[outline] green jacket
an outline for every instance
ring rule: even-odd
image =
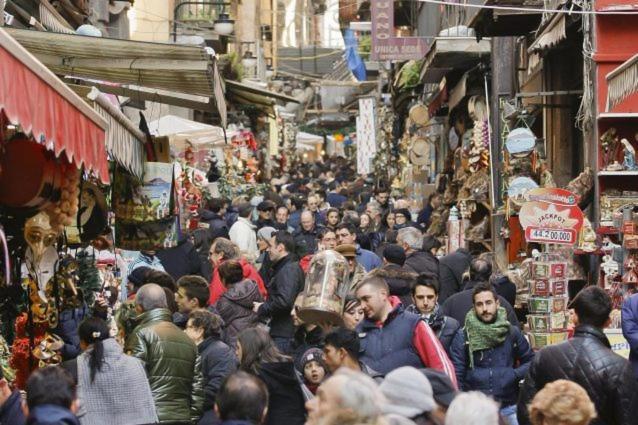
[[[164,309],[153,309],[138,316],[138,324],[126,341],[126,352],[144,362],[160,423],[197,421],[202,414],[203,398],[203,381],[196,346],[184,332],[172,323],[170,310]]]

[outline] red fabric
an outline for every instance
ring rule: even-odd
[[[242,266],[244,278],[252,280],[256,282],[259,288],[261,294],[266,301],[267,297],[267,291],[263,280],[255,268],[249,263],[243,259],[239,260],[239,261]],[[213,277],[210,286],[209,285],[210,296],[208,304],[213,306],[226,291],[226,287],[222,284],[219,273],[218,268],[214,268]]]
[[[413,345],[425,367],[441,371],[449,377],[454,387],[458,389],[455,371],[452,363],[440,342],[434,333],[426,322],[420,321],[415,330],[413,337]],[[401,302],[397,296],[390,296],[390,302],[393,308],[396,308]]]
[[[38,142],[44,142],[47,148],[54,151],[57,157],[62,152],[79,167],[83,165],[97,175],[104,184],[109,183],[108,162],[105,143],[105,131],[79,110],[45,81],[27,67],[7,50],[0,46],[0,112],[4,112],[10,123],[14,125],[18,124]]]
[[[305,256],[299,261],[299,265],[304,273],[305,274],[307,274],[309,269],[310,263],[313,257],[313,253]]]

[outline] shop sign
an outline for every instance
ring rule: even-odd
[[[428,51],[428,46],[424,38],[416,37],[394,37],[394,1],[390,0],[377,0],[371,2],[371,26],[372,28],[371,59],[378,61],[394,61],[421,60]]]
[[[629,359],[630,348],[629,344],[623,335],[621,329],[615,329],[609,328],[604,330],[604,332],[608,339],[610,343],[612,351],[617,354],[626,359]]]
[[[526,241],[548,244],[561,244],[572,245],[576,242],[578,233],[583,225],[583,213],[576,204],[576,196],[571,192],[560,189],[535,189],[526,193],[526,197],[534,199],[524,203],[519,214],[520,222],[525,231]]]

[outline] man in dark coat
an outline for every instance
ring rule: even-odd
[[[537,353],[522,387],[519,401],[518,418],[520,425],[530,425],[527,407],[534,397],[547,383],[562,379],[570,380],[582,386],[587,392],[596,409],[598,416],[590,425],[626,425],[635,424],[638,417],[638,383],[629,362],[612,351],[609,341],[602,330],[611,323],[612,300],[602,288],[595,286],[589,286],[581,291],[571,303],[575,313],[574,321],[576,326],[573,338],[565,342],[545,347]]]
[[[211,243],[218,237],[228,238],[229,227],[224,217],[225,211],[225,202],[221,199],[214,198],[209,201],[206,209],[200,211],[200,228],[206,229]]]
[[[304,288],[304,274],[293,254],[295,247],[295,242],[292,236],[288,232],[279,231],[271,238],[269,250],[270,257],[273,262],[273,275],[270,283],[268,299],[263,303],[254,303],[254,310],[262,320],[270,318],[270,335],[283,353],[289,353],[291,349],[291,344],[295,328],[290,314],[297,296]]]
[[[430,252],[426,252],[421,250],[423,246],[423,235],[420,230],[413,227],[406,227],[398,231],[397,242],[406,252],[405,268],[410,269],[418,274],[426,273],[434,277],[438,276],[439,272],[439,263],[437,258]]]
[[[452,317],[446,316],[442,313],[438,300],[439,285],[436,277],[432,277],[426,274],[418,275],[411,289],[411,296],[413,303],[407,307],[407,311],[419,314],[428,324],[435,333],[437,337],[448,354],[452,340],[461,326],[459,322]]]
[[[313,255],[317,250],[318,240],[318,234],[319,228],[316,224],[314,216],[310,211],[304,211],[301,215],[301,227],[293,234],[295,242],[299,250]]]
[[[467,314],[473,308],[472,293],[475,286],[480,283],[488,282],[489,278],[489,273],[487,278],[479,276],[480,272],[476,272],[476,268],[480,268],[485,267],[485,263],[490,264],[486,260],[480,259],[476,259],[472,261],[473,266],[470,267],[470,280],[466,285],[464,290],[455,294],[446,300],[442,305],[441,310],[442,314],[453,318],[463,324]],[[511,324],[515,326],[520,325],[513,307],[506,299],[498,294],[499,304],[507,311],[507,317]]]
[[[454,365],[459,388],[464,391],[480,391],[492,397],[501,404],[501,415],[511,424],[516,422],[516,406],[519,384],[526,374],[534,355],[527,341],[519,329],[511,325],[507,319],[505,309],[500,307],[494,287],[487,283],[479,283],[473,290],[473,308],[467,315],[462,331],[456,333],[450,349],[450,357]]]
[[[405,308],[412,303],[411,296],[411,291],[418,275],[412,270],[405,267],[404,265],[406,257],[404,249],[400,246],[395,244],[390,244],[385,247],[383,254],[384,264],[382,268],[374,270],[372,273],[384,279],[388,285],[390,290],[390,295],[398,296]]]
[[[187,275],[202,275],[201,260],[199,255],[193,244],[186,235],[182,235],[178,242],[177,246],[161,250],[157,252],[157,256],[160,260],[166,272],[170,274],[175,281],[181,277]]]
[[[633,367],[635,375],[638,377],[638,294],[634,294],[626,298],[622,306],[622,320],[621,320],[623,335],[629,344],[630,350],[629,359]]]
[[[439,299],[439,303],[444,303],[449,297],[463,290],[463,274],[468,270],[472,257],[468,250],[464,248],[459,248],[454,252],[443,257],[439,261],[439,282],[441,287]]]
[[[200,361],[203,380],[204,396],[203,407],[204,411],[213,409],[218,391],[224,378],[237,369],[238,363],[234,350],[221,340],[222,324],[221,318],[217,315],[205,310],[197,310],[190,313],[187,326],[185,332],[197,346]]]

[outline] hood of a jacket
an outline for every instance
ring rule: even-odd
[[[243,258],[239,258],[239,262],[242,267],[243,272],[243,276],[244,278],[248,278],[250,277],[252,273],[253,267],[250,263]]]
[[[164,321],[168,322],[172,322],[172,315],[169,309],[163,308],[159,308],[157,309],[153,309],[149,311],[143,313],[139,315],[136,319],[138,326],[146,324],[152,322],[160,322]]]
[[[26,423],[28,425],[79,425],[80,423],[78,419],[69,410],[57,405],[40,405],[31,410]]]
[[[258,286],[254,281],[247,279],[230,286],[223,296],[236,304],[248,309],[252,309],[253,305],[253,302],[261,302],[261,297]]]
[[[224,219],[216,213],[213,212],[208,210],[203,210],[199,212],[200,217],[200,221],[202,221],[208,223],[214,220],[217,220],[224,221]]]

